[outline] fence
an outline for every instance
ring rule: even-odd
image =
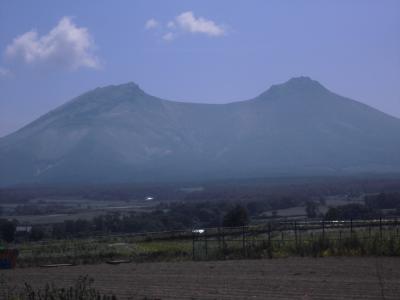
[[[132,261],[197,260],[208,260],[273,257],[293,255],[315,256],[336,255],[395,255],[400,256],[400,219],[376,219],[369,220],[327,221],[320,220],[314,221],[273,221],[263,224],[252,226],[221,228],[210,228],[175,231],[137,233],[114,235],[104,235],[57,240],[52,240],[29,243],[20,245],[20,255],[17,262],[21,265],[30,266],[53,263],[69,263],[76,264],[95,263],[117,259],[123,259]]]
[[[330,254],[357,254],[390,255],[400,255],[400,222],[396,219],[380,219],[370,220],[318,221],[271,222],[263,225],[231,228],[210,228],[203,231],[195,230],[192,234],[192,260],[239,258],[254,258],[262,256],[267,256],[291,254],[310,255],[319,255]]]

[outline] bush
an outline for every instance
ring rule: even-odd
[[[318,204],[316,202],[312,201],[307,201],[306,204],[306,209],[307,217],[310,218],[315,218],[317,217],[318,209]]]
[[[223,219],[223,226],[226,227],[237,227],[244,226],[248,225],[249,221],[249,217],[246,208],[240,205],[237,205],[225,215]]]
[[[349,204],[336,207],[330,207],[325,215],[325,220],[340,220],[361,219],[374,218],[380,215],[377,212],[364,205],[358,204]]]
[[[11,242],[14,241],[15,237],[16,229],[16,223],[11,221],[6,220],[2,219],[4,220],[0,220],[0,231],[2,239],[7,242]]]

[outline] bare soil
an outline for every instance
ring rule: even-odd
[[[400,258],[380,257],[352,257],[306,258],[293,257],[277,259],[198,262],[132,263],[116,265],[101,264],[97,265],[86,265],[45,269],[41,268],[23,268],[11,270],[1,270],[0,275],[13,284],[21,286],[25,281],[35,286],[42,286],[47,282],[53,282],[59,286],[73,284],[78,277],[87,274],[95,280],[94,286],[104,292],[114,293],[119,299],[170,299],[354,299],[400,299]]]

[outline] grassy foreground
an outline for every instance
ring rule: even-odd
[[[105,262],[111,260],[120,259],[138,262],[198,260],[208,260],[254,258],[266,258],[296,256],[311,256],[315,257],[332,256],[400,256],[400,236],[398,231],[390,229],[385,229],[381,231],[376,230],[358,229],[353,232],[329,231],[323,233],[319,232],[310,232],[260,233],[243,236],[239,234],[222,236],[218,235],[200,235],[195,238],[167,239],[153,239],[149,238],[141,239],[127,236],[121,237],[110,237],[82,239],[54,240],[37,243],[32,242],[23,244],[19,246],[20,254],[17,263],[19,267],[24,267],[58,263],[85,264],[91,264]]]

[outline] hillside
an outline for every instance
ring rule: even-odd
[[[307,77],[300,77],[272,87],[254,99],[226,104],[200,104],[169,101],[150,96],[133,83],[97,88],[78,97],[48,113],[14,133],[0,139],[0,186],[25,183],[62,183],[168,181],[227,178],[241,178],[262,176],[317,175],[400,172],[400,120],[353,100],[345,98],[333,93],[317,82]]]

